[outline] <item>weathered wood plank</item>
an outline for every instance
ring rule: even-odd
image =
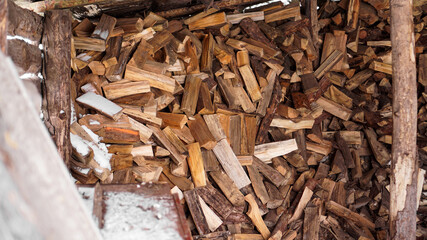
[[[35,223],[39,231],[45,238],[62,239],[66,238],[91,239],[102,239],[95,225],[86,210],[69,178],[69,174],[58,154],[54,145],[33,106],[26,90],[18,78],[17,74],[11,61],[0,52],[0,76],[0,81],[3,85],[0,89],[0,135],[0,153],[6,166],[21,195],[25,199],[32,213],[31,222]],[[68,221],[63,221],[66,215]]]

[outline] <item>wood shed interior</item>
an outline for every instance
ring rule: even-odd
[[[222,239],[226,240],[335,239],[427,239],[427,4],[426,0],[403,1],[373,0],[297,0],[293,1],[237,0],[74,0],[24,1],[0,0],[0,213],[0,239]]]

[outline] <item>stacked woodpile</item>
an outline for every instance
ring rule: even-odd
[[[72,23],[71,67],[74,71],[71,83],[72,112],[71,139],[73,156],[70,166],[73,175],[81,184],[105,183],[167,182],[174,193],[179,193],[186,208],[194,239],[367,239],[387,239],[389,235],[390,169],[392,134],[391,49],[388,1],[374,0],[325,1],[317,8],[317,1],[306,0],[302,5],[275,3],[242,11],[227,11],[211,8],[187,18],[165,18],[153,12],[147,13],[145,17],[117,18],[105,14],[97,21],[86,19]],[[414,9],[416,52],[419,62],[420,104],[419,117],[420,167],[427,161],[426,113],[424,88],[427,84],[426,23],[425,7],[415,1]],[[420,169],[417,197],[420,201],[419,222],[419,236],[425,235],[427,196],[422,194],[425,170]]]

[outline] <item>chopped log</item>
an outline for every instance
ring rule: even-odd
[[[209,207],[203,200],[200,196],[198,197],[202,211],[205,216],[206,221],[210,231],[214,231],[223,223],[221,219],[217,216],[213,210],[209,208]]]
[[[188,159],[187,158],[189,168],[190,168],[192,179],[194,183],[195,187],[201,187],[206,185],[206,175],[203,163],[202,152],[201,154],[200,146],[198,142],[187,145],[189,154]]]
[[[88,92],[76,99],[77,102],[86,106],[92,108],[105,115],[117,121],[120,117],[122,115],[123,109],[119,106],[105,98],[92,92]]]
[[[136,81],[148,81],[151,87],[157,88],[171,93],[174,93],[175,87],[175,80],[172,78],[159,74],[146,71],[133,66],[127,66],[126,68],[125,75],[125,79]]]
[[[253,223],[259,232],[260,232],[264,239],[268,239],[270,235],[270,232],[264,222],[261,216],[260,211],[253,195],[249,194],[245,196],[245,200],[249,203],[249,208],[247,214],[251,219]]]
[[[80,49],[85,50],[102,52],[106,50],[106,44],[105,40],[86,37],[73,37],[73,44],[75,49]]]
[[[221,171],[213,171],[209,173],[212,178],[227,198],[234,206],[239,208],[243,208],[244,204],[244,196],[239,190],[233,181],[228,175]]]
[[[343,52],[337,49],[336,49],[328,56],[322,64],[318,67],[314,73],[314,74],[317,79],[320,79],[324,74],[330,70],[341,60],[343,56]]]
[[[298,149],[297,143],[296,143],[295,139],[292,139],[288,140],[275,142],[257,145],[256,144],[255,149],[254,156],[261,160],[265,162],[270,160],[275,157],[281,156],[289,153]]]
[[[265,12],[265,22],[268,23],[274,22],[276,21],[283,20],[291,18],[297,19],[300,18],[300,9],[299,4],[292,4],[292,3],[282,8],[268,11]]]
[[[182,98],[181,109],[188,116],[193,116],[196,110],[198,97],[199,97],[200,88],[202,80],[198,77],[193,77],[191,76],[186,78],[185,87],[184,93]]]
[[[162,145],[171,153],[172,160],[177,164],[180,164],[187,160],[185,158],[185,157],[179,153],[177,149],[172,145],[165,135],[158,127],[152,126],[148,126],[149,129],[151,129],[155,137],[161,144]]]
[[[334,115],[335,116],[347,121],[349,120],[352,114],[352,112],[351,110],[332,101],[322,97],[315,101],[326,111]]]
[[[263,182],[263,180],[262,176],[259,172],[257,168],[253,166],[247,166],[248,173],[251,181],[252,186],[256,195],[260,200],[263,204],[267,204],[270,200],[267,190]]]
[[[233,181],[239,189],[243,188],[251,183],[248,177],[244,171],[237,158],[231,148],[226,139],[222,139],[222,140],[218,142],[214,148],[212,149],[216,156],[218,160],[227,174]]]
[[[205,234],[209,233],[209,226],[206,217],[203,212],[203,210],[199,200],[199,196],[197,194],[196,190],[189,190],[184,192],[184,196],[188,207],[199,234]]]
[[[349,209],[344,207],[337,203],[333,201],[328,201],[326,204],[326,209],[339,216],[353,222],[357,225],[361,227],[366,227],[371,230],[375,230],[375,224],[366,218],[354,212]]]
[[[245,65],[241,67],[239,67],[240,74],[241,74],[245,84],[247,90],[253,102],[255,102],[259,101],[262,97],[260,89],[255,76],[252,70],[249,65]]]
[[[217,190],[211,185],[207,185],[205,186],[200,188],[196,188],[197,194],[214,210],[219,214],[222,219],[226,219],[234,210],[234,209],[231,203]]]
[[[308,205],[304,211],[304,217],[303,240],[315,240],[319,239],[320,220],[319,207],[320,206],[312,205]]]
[[[70,91],[70,83],[71,77],[70,73],[71,59],[70,53],[71,39],[71,16],[69,12],[59,10],[57,11],[47,12],[44,26],[44,30],[43,44],[46,50],[44,53],[45,58],[44,87],[44,91],[45,99],[43,108],[45,123],[54,140],[57,147],[58,151],[66,166],[69,166],[71,154],[71,146],[69,134],[71,114]]]
[[[225,24],[227,20],[226,15],[224,12],[220,12],[222,13],[217,13],[210,15],[198,20],[194,21],[193,21],[190,23],[188,25],[190,31],[203,29],[209,27],[221,26],[221,25]]]
[[[187,116],[183,114],[178,114],[162,112],[157,112],[157,117],[161,118],[162,120],[162,125],[166,127],[167,126],[169,126],[173,128],[177,128],[181,129],[184,127],[188,120]]]
[[[391,156],[389,152],[382,143],[379,142],[376,134],[372,128],[366,128],[368,129],[364,129],[365,134],[375,158],[381,165],[381,166],[385,166],[391,160]]]
[[[226,44],[230,46],[235,49],[242,50],[246,50],[250,53],[254,55],[259,57],[263,57],[264,56],[264,52],[263,48],[241,41],[234,39],[231,38],[227,40]]]
[[[103,14],[98,24],[93,32],[91,36],[93,38],[101,39],[105,41],[108,39],[114,28],[116,24],[117,20],[116,18]]]
[[[102,129],[96,132],[96,134],[102,138],[101,142],[107,143],[126,144],[133,144],[139,142],[140,138],[139,136],[139,132],[134,130],[120,128],[110,127],[103,127]]]
[[[108,84],[103,86],[104,93],[107,99],[112,100],[123,97],[142,93],[146,93],[150,92],[150,86],[148,82],[147,81],[131,82],[123,82],[126,81],[127,80],[122,80],[124,81],[120,81]]]
[[[264,20],[264,13],[263,11],[260,11],[256,12],[252,12],[235,14],[231,14],[226,16],[227,17],[227,21],[231,23],[232,24],[239,24],[243,19],[248,18],[253,20],[251,21],[260,21]]]

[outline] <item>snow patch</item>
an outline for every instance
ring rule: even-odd
[[[107,192],[105,195],[106,212],[104,216],[104,228],[100,230],[105,240],[122,239],[120,240],[147,239],[175,240],[182,239],[179,233],[174,227],[175,223],[178,219],[177,215],[170,212],[173,202],[170,198],[162,199],[139,195],[134,193],[126,192]]]

